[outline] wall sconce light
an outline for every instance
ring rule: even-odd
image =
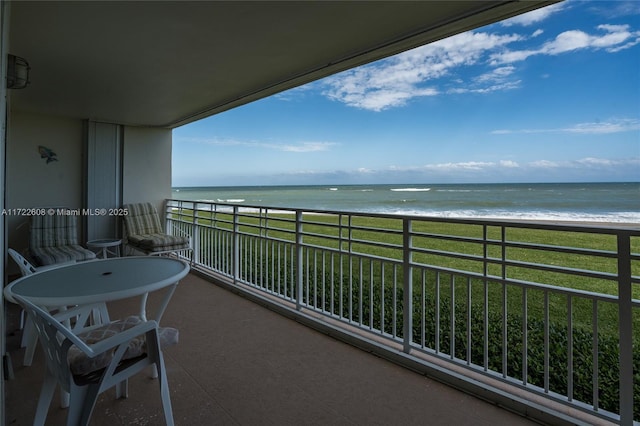
[[[8,57],[7,80],[7,88],[12,89],[21,89],[26,87],[29,83],[29,72],[30,68],[28,62],[23,58],[9,54]]]

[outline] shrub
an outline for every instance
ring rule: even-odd
[[[500,312],[490,311],[488,317],[488,369],[503,374],[502,355],[504,346],[503,335],[505,323],[507,328],[506,345],[506,376],[521,380],[523,376],[523,315],[510,314],[504,322]],[[597,400],[599,408],[615,413],[619,413],[619,350],[617,336],[597,335],[598,357],[598,375]],[[575,327],[572,331],[573,351],[573,399],[589,404],[594,401],[593,376],[593,332]],[[548,329],[548,389],[562,395],[568,395],[569,374],[568,367],[568,343],[569,335],[567,327],[550,322]],[[527,318],[527,329],[526,380],[529,385],[545,387],[545,322],[536,318]],[[482,306],[471,306],[471,363],[484,366],[484,315]],[[455,357],[467,361],[467,305],[462,303],[455,303]],[[451,343],[450,300],[443,298],[440,304],[440,335],[439,350],[443,353],[451,355]],[[640,419],[640,353],[634,350],[634,419]],[[422,341],[421,330],[422,317],[414,314],[413,341],[417,343]],[[424,340],[427,347],[435,348],[435,331],[433,326],[425,329]],[[435,324],[435,304],[426,303],[425,320],[426,324]],[[421,306],[414,305],[414,312],[420,312]]]

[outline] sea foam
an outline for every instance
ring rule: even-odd
[[[391,191],[398,192],[424,192],[429,191],[432,189],[430,188],[392,188]]]

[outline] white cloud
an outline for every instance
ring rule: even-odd
[[[635,170],[640,168],[640,158],[614,159],[594,158],[590,157],[581,159],[566,161],[537,160],[521,164],[512,160],[501,160],[494,162],[480,162],[476,161],[460,162],[438,163],[419,166],[390,167],[386,170],[370,170],[369,173],[383,173],[391,171],[398,174],[420,173],[432,176],[478,176],[489,177],[499,175],[503,176],[511,174],[512,175],[536,173],[547,171],[561,171],[572,170],[587,173],[597,171]]]
[[[496,166],[496,163],[490,162],[476,162],[473,161],[469,162],[446,163],[427,165],[424,166],[423,169],[428,170],[438,170],[459,171],[470,170],[477,171]]]
[[[507,27],[516,25],[529,26],[540,22],[546,19],[553,14],[558,12],[564,9],[564,5],[562,3],[558,3],[542,8],[540,8],[524,14],[516,16],[500,23]]]
[[[515,67],[511,66],[503,66],[505,67],[494,68],[491,72],[483,74],[474,79],[478,82],[487,82],[502,81],[509,76],[515,71]]]
[[[516,168],[520,167],[518,163],[511,160],[502,160],[498,163],[503,167],[508,168]]]
[[[606,122],[601,122],[581,123],[569,128],[563,129],[563,131],[573,133],[598,134],[606,134],[640,130],[640,119],[618,119]]]
[[[311,82],[300,86],[286,90],[286,91],[275,94],[274,97],[282,101],[287,101],[298,100],[303,97],[304,97],[307,92],[310,92],[316,87],[317,83],[315,82]]]
[[[475,87],[460,87],[447,90],[447,93],[452,94],[477,93],[481,94],[499,91],[503,91],[516,89],[521,87],[521,80],[517,80],[515,81],[511,81],[495,84],[489,86]]]
[[[306,168],[269,174],[259,173],[242,177],[234,174],[217,178],[221,182],[230,185],[238,185],[239,179],[243,179],[243,184],[253,185],[267,181],[271,184],[289,184],[293,182],[308,184],[388,183],[406,184],[411,183],[422,184],[426,182],[440,183],[449,182],[490,182],[503,181],[507,182],[558,181],[559,178],[580,181],[592,181],[597,178],[607,182],[613,179],[631,180],[636,181],[640,176],[640,157],[622,159],[588,158],[564,161],[554,161],[543,159],[520,164],[512,160],[448,162],[420,165],[391,166],[384,168],[332,169],[334,170]],[[174,186],[187,186],[192,184],[184,182]]]
[[[535,168],[552,169],[560,167],[560,164],[556,162],[547,160],[537,160],[539,161],[530,162],[529,165],[530,166]]]
[[[390,166],[385,169],[367,169],[361,168],[356,171],[360,173],[365,173],[369,175],[393,173],[397,175],[408,174],[421,174],[443,176],[447,175],[456,176],[464,175],[469,176],[489,176],[500,173],[529,173],[533,171],[554,170],[581,170],[585,171],[597,169],[602,170],[614,170],[618,168],[633,168],[640,165],[640,158],[614,159],[608,159],[588,157],[581,159],[566,161],[537,160],[521,164],[512,160],[502,160],[491,162],[474,161],[437,163],[422,165]]]
[[[567,168],[571,167],[576,169],[591,170],[608,170],[615,171],[616,169],[631,168],[635,169],[637,174],[640,164],[640,158],[616,159],[606,159],[589,157],[572,161],[566,164]]]
[[[524,85],[518,77],[514,64],[536,55],[554,55],[586,49],[600,50],[612,53],[629,48],[640,42],[640,31],[632,31],[628,25],[617,25],[603,24],[596,27],[594,35],[578,29],[565,31],[545,42],[541,38],[543,29],[528,30],[528,34],[500,34],[491,30],[463,33],[408,51],[387,59],[346,71],[322,81],[323,95],[352,107],[374,111],[380,111],[406,105],[413,99],[448,94],[487,93],[517,89]],[[500,25],[508,27],[528,26],[542,22],[550,16],[571,7],[564,4],[555,4],[505,21]],[[479,66],[493,68],[475,77],[463,77],[465,67],[474,73]],[[535,46],[530,46],[533,39],[540,40]],[[513,50],[516,45],[523,48]]]
[[[600,25],[596,28],[601,31],[601,34],[592,35],[580,30],[570,30],[561,33],[552,40],[545,43],[537,49],[528,49],[507,51],[491,54],[491,65],[510,64],[524,60],[532,56],[539,55],[556,55],[577,50],[586,49],[592,49],[596,50],[603,49],[611,54],[631,47],[640,43],[640,31],[630,31],[629,25]]]
[[[520,39],[519,35],[501,35],[479,32],[467,32],[405,52],[383,61],[344,72],[325,80],[326,88],[324,94],[328,97],[354,107],[377,111],[404,105],[413,98],[438,95],[442,92],[428,83],[448,75],[457,67],[473,65],[481,61],[486,52]],[[496,75],[510,68],[503,67]],[[498,90],[498,85],[494,87],[487,90]],[[480,88],[471,88],[472,91]]]
[[[497,65],[506,64],[523,61],[529,57],[538,54],[538,52],[533,50],[521,50],[517,51],[506,51],[499,53],[491,55],[491,65]]]
[[[302,142],[296,145],[287,145],[265,144],[261,145],[264,147],[289,152],[310,152],[327,151],[336,143],[328,142]]]
[[[552,41],[545,44],[538,52],[544,54],[555,55],[569,51],[585,48],[591,45],[596,46],[596,44],[601,46],[604,44],[595,37],[590,36],[583,31],[575,30],[570,30],[560,34]]]
[[[563,161],[539,160],[528,163],[522,168],[527,172],[531,172],[554,173],[558,172],[582,175],[586,177],[601,176],[615,176],[621,173],[629,178],[636,179],[640,176],[640,157],[616,159],[587,157],[575,160]]]
[[[253,141],[247,141],[232,139],[221,139],[181,138],[175,142],[199,143],[216,146],[225,147],[234,146],[252,148],[260,148],[288,152],[310,152],[327,151],[333,146],[337,145],[337,143],[331,142],[324,142],[308,141],[298,142],[294,144],[284,144]]]
[[[362,167],[360,168],[358,168],[357,171],[359,173],[366,174],[370,174],[375,172],[374,170]]]
[[[605,121],[579,123],[568,127],[547,129],[520,129],[516,130],[502,129],[497,129],[489,133],[498,135],[502,134],[517,134],[540,133],[569,133],[592,134],[607,134],[627,132],[640,130],[640,119],[630,118],[625,118],[617,119],[618,118]]]
[[[566,170],[581,170],[587,172],[596,170],[613,172],[620,169],[639,170],[640,164],[640,157],[636,158],[616,159],[608,159],[588,157],[588,158],[566,161],[561,161],[539,160],[528,163],[527,167],[534,169],[545,169],[549,170],[553,169],[557,170],[561,169]]]
[[[620,162],[615,160],[605,159],[593,158],[589,157],[589,158],[580,159],[575,161],[577,164],[589,167],[603,167],[615,166]]]
[[[510,77],[515,71],[515,67],[509,66],[496,68],[489,72],[480,75],[472,79],[470,83],[465,86],[456,87],[448,90],[447,93],[453,94],[472,93],[486,93],[498,91],[503,91],[516,89],[521,87],[521,80],[515,80]]]

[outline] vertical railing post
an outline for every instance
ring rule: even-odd
[[[200,254],[200,233],[198,224],[197,219],[198,221],[197,214],[197,203],[195,202],[193,203],[192,216],[192,260],[194,264],[199,264],[201,259]]]
[[[296,309],[301,311],[303,298],[303,257],[302,214],[302,210],[296,210],[296,231],[295,235],[296,265]]]
[[[488,239],[489,237],[487,224],[483,224],[483,273],[484,277],[483,284],[483,339],[484,343],[483,348],[483,367],[486,372],[489,368],[489,293],[488,288],[489,264],[488,260],[489,254],[489,250]]]
[[[239,231],[240,225],[239,226],[238,206],[233,206],[233,214],[232,251],[232,259],[233,263],[232,267],[233,275],[233,279],[234,283],[238,283],[240,276],[240,235]]]
[[[620,425],[633,425],[633,384],[634,373],[633,368],[633,323],[632,302],[631,257],[630,236],[628,232],[620,232],[617,236],[618,260],[618,286],[619,320],[619,375]]]
[[[404,217],[403,222],[403,332],[404,352],[409,353],[411,349],[412,335],[413,312],[412,305],[412,270],[411,266],[412,256],[411,252],[412,248],[412,240],[411,233],[412,223],[410,219]]]
[[[165,203],[165,223],[164,228],[168,234],[171,228],[172,222],[171,213],[172,209],[172,205],[171,200],[167,200]]]
[[[503,224],[501,228],[501,261],[502,293],[502,376],[506,378],[508,370],[508,311],[509,313],[508,304],[508,290],[506,282],[507,276],[507,266],[506,262],[507,258],[506,247],[506,228]]]

